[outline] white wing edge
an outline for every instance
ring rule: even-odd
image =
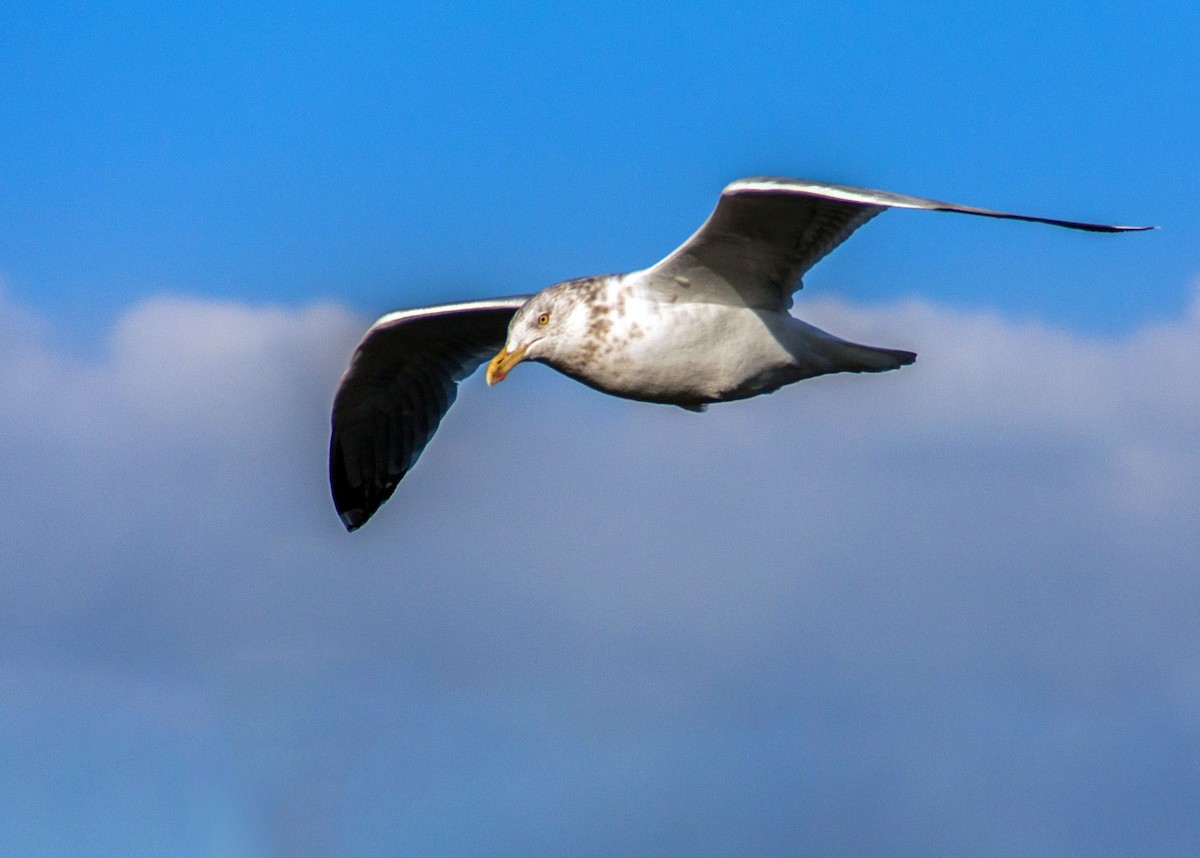
[[[392,312],[378,318],[368,329],[367,334],[376,328],[386,326],[412,318],[426,317],[474,310],[501,309],[520,309],[533,295],[516,295],[465,302],[405,309]]]
[[[800,179],[762,176],[737,180],[727,185],[722,194],[789,191],[808,195],[854,203],[900,208],[956,212],[991,217],[1044,223],[1089,231],[1114,232],[1155,230],[1157,226],[1127,226],[1090,223],[1018,214],[889,192]]]

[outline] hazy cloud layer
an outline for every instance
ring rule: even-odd
[[[917,365],[885,376],[825,378],[701,415],[603,398],[540,367],[522,368],[492,392],[473,378],[415,471],[363,532],[343,534],[326,494],[328,400],[351,348],[367,321],[331,305],[288,310],[162,298],[132,309],[115,327],[103,358],[84,361],[55,346],[53,326],[0,303],[0,499],[6,524],[0,607],[0,750],[19,777],[0,791],[0,820],[26,854],[69,854],[78,843],[128,854],[566,855],[759,854],[1183,855],[1200,851],[1200,624],[1200,443],[1200,310],[1116,341],[1092,340],[1032,323],[912,302],[870,308],[801,299],[798,314],[845,337],[918,350]]]

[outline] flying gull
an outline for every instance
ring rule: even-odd
[[[386,501],[420,455],[455,398],[458,384],[487,360],[487,385],[498,383],[521,361],[539,361],[595,389],[620,397],[699,410],[711,403],[749,398],[806,378],[837,372],[876,372],[895,369],[915,361],[915,353],[847,342],[793,317],[788,311],[804,274],[859,227],[888,208],[922,209],[1037,222],[1093,232],[1119,232],[1151,228],[1094,224],[1015,214],[879,191],[798,179],[760,177],[737,180],[724,189],[714,211],[696,233],[663,260],[646,269],[625,274],[590,276],[558,283],[534,294],[404,310],[383,316],[366,332],[341,380],[333,405],[329,476],[335,506],[347,530],[357,530]]]

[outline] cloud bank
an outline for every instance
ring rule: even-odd
[[[0,818],[24,854],[68,854],[82,845],[129,855],[660,855],[664,854],[1173,855],[1200,851],[1194,804],[1200,794],[1200,527],[1200,307],[1119,340],[1089,339],[1044,325],[914,301],[870,307],[801,299],[797,314],[844,337],[919,351],[916,366],[878,377],[826,377],[700,415],[603,398],[540,367],[524,367],[492,392],[474,378],[396,497],[358,534],[343,533],[326,495],[328,401],[351,348],[368,321],[335,306],[277,309],[162,297],[131,309],[114,327],[102,358],[82,360],[55,346],[54,325],[0,302],[0,499],[6,523],[0,606],[0,749],[18,776],[0,795]]]

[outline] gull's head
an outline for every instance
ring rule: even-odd
[[[570,354],[587,329],[595,290],[581,289],[579,285],[586,281],[568,281],[547,288],[538,293],[519,309],[510,322],[505,347],[487,364],[486,381],[489,386],[502,381],[517,363],[527,360],[539,361],[553,364],[561,360],[568,362]],[[586,278],[588,283],[596,278]]]

